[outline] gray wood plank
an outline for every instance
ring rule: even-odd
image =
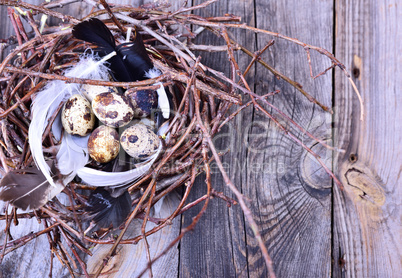
[[[234,119],[216,141],[221,151],[230,146],[231,152],[223,158],[233,182],[250,198],[249,202],[275,264],[277,277],[342,277],[397,277],[401,270],[400,209],[401,191],[399,183],[401,148],[396,144],[402,139],[400,120],[402,115],[398,106],[400,97],[398,90],[401,86],[400,51],[401,31],[397,27],[400,22],[401,7],[394,1],[360,1],[346,2],[336,1],[336,55],[349,68],[354,68],[355,80],[365,100],[366,119],[359,122],[359,107],[353,92],[343,75],[337,71],[335,78],[335,138],[334,145],[346,149],[346,153],[335,157],[336,172],[346,186],[344,193],[336,189],[331,197],[331,182],[323,171],[305,151],[295,144],[262,115],[250,108]],[[193,232],[187,235],[180,244],[179,270],[169,269],[183,277],[232,276],[264,277],[268,274],[250,229],[245,227],[243,216],[238,206],[229,208],[220,200],[213,199],[209,209]],[[254,1],[220,1],[204,11],[204,15],[220,15],[228,12],[241,15],[248,24],[296,37],[300,40],[332,50],[333,10],[332,1]],[[259,94],[280,89],[282,94],[269,99],[276,105],[320,138],[331,140],[331,117],[305,100],[291,87],[276,79],[259,65],[247,77]],[[331,106],[332,76],[328,75],[309,83],[308,67],[303,49],[277,39],[275,46],[262,57],[283,73],[303,84],[304,88],[326,105]],[[47,239],[42,244],[39,239],[12,256],[6,257],[2,267],[3,275],[38,277],[49,270],[29,258],[49,258]],[[239,41],[252,50],[260,49],[271,37],[255,36],[245,32],[234,32]],[[318,151],[330,167],[332,160],[331,153],[319,146],[295,129],[290,127],[307,145]],[[8,37],[13,32],[8,22],[6,9],[0,6],[0,38]],[[228,73],[228,66],[222,63],[223,58],[217,54],[207,54],[202,61]],[[218,173],[213,178],[214,187],[230,196]],[[330,64],[318,55],[313,55],[313,66],[323,69]],[[205,194],[206,188],[199,179],[191,198]],[[182,226],[187,226],[197,212],[196,208],[183,215]],[[63,275],[60,266],[54,265],[53,273],[59,277]],[[202,43],[213,42],[215,38],[201,36]],[[242,57],[240,63],[244,68],[251,59]],[[332,236],[331,231],[332,204],[335,210]],[[23,233],[36,227],[26,226]],[[231,138],[234,129],[240,133]],[[24,263],[15,265],[17,258]],[[357,154],[357,162],[350,154]],[[24,272],[25,266],[32,272]],[[333,264],[331,270],[331,253]]]
[[[183,238],[180,245],[180,277],[248,277],[248,264],[246,258],[247,254],[244,227],[244,218],[239,206],[227,207],[223,201],[215,198],[211,200],[208,209],[193,231]],[[242,164],[245,151],[243,147],[243,138],[237,135],[242,133],[244,123],[251,120],[250,111],[240,115],[230,122],[214,140],[218,151],[224,152],[230,148],[230,153],[224,156],[222,161],[232,179],[240,188],[242,179],[244,179],[244,169]],[[242,17],[242,21],[254,26],[254,6],[252,0],[245,1],[220,1],[199,12],[204,16],[217,16],[232,13]],[[223,72],[230,72],[226,53],[203,53],[201,62]],[[221,191],[228,196],[234,198],[233,194],[226,187],[216,165],[212,165],[213,172],[212,185],[217,191]],[[250,49],[254,49],[255,35],[248,32],[231,30],[233,36],[241,43]],[[206,193],[205,176],[198,178],[192,190],[190,201]],[[198,39],[202,44],[224,45],[224,40],[218,40],[215,36],[201,33]],[[185,213],[182,219],[182,227],[186,227],[191,223],[192,219],[199,211],[200,207]],[[243,54],[235,53],[239,63],[244,67],[252,60]],[[247,78],[250,83],[254,78],[254,69],[252,69]],[[203,1],[194,1],[195,5]]]
[[[34,239],[22,247],[21,247],[6,255],[0,265],[0,277],[42,277],[49,276],[52,255],[50,249],[47,237],[45,235]],[[16,239],[27,235],[33,232],[38,232],[44,228],[43,224],[39,224],[36,219],[21,219],[18,226],[12,225],[10,229],[11,235]],[[52,271],[53,277],[70,277],[68,269],[63,267],[57,257],[53,257],[53,267]],[[1,229],[0,240],[2,246],[4,242],[4,221],[1,221],[0,226]],[[4,202],[0,202],[0,208],[4,206]]]
[[[402,39],[401,20],[402,8],[399,1],[337,1],[336,10],[336,55],[351,70],[353,78],[364,100],[364,120],[360,121],[360,110],[356,96],[342,73],[336,72],[335,102],[336,106],[335,123],[335,144],[345,149],[346,153],[335,158],[336,172],[346,187],[344,191],[335,190],[334,195],[334,262],[333,277],[398,277],[402,274],[401,233],[401,159],[402,149],[400,145],[402,138],[401,119],[402,121],[401,102],[402,73],[400,68],[402,47],[400,43]]]
[[[245,157],[247,178],[242,190],[252,201],[252,207],[263,236],[274,263],[274,267],[277,277],[330,277],[331,263],[331,182],[327,174],[303,148],[288,137],[261,113],[253,112],[253,124],[249,131],[247,156]],[[256,26],[296,38],[306,43],[332,50],[333,10],[333,1],[264,1],[256,0]],[[269,100],[303,127],[321,139],[331,141],[331,116],[309,102],[296,90],[281,80],[278,80],[258,64],[256,71],[255,91],[261,94],[279,89],[281,93]],[[310,77],[306,55],[303,48],[292,43],[277,39],[275,45],[262,57],[283,74],[302,84],[304,89],[325,105],[331,107],[332,87],[331,75],[328,74],[312,82]],[[247,235],[249,270],[250,277],[267,277],[267,271],[257,244],[249,227]],[[331,166],[331,153],[287,123],[288,128],[309,147],[318,152],[329,167]],[[312,57],[312,64],[315,74],[331,65],[327,59],[314,53]],[[260,50],[271,37],[257,35],[257,46]]]
[[[222,146],[233,146],[230,153],[223,159],[230,164],[229,172],[232,179],[250,200],[250,205],[273,257],[278,277],[300,277],[305,276],[324,277],[330,275],[331,247],[331,182],[327,176],[303,150],[289,139],[264,117],[250,108],[236,118],[231,125],[238,132],[230,138],[223,139]],[[267,276],[266,268],[251,230],[247,228],[246,239],[237,231],[229,235],[226,226],[233,227],[232,219],[242,219],[241,212],[231,209],[233,213],[226,225],[222,222],[227,221],[222,209],[211,203],[212,208],[204,217],[191,235],[184,238],[181,243],[180,272],[182,277],[204,277],[227,274],[232,267],[233,259],[229,251],[232,247],[224,241],[237,234],[237,239],[244,240],[248,247],[246,250],[239,249],[241,255],[238,261],[246,267],[243,261],[246,256],[248,276],[253,277],[262,277]],[[321,1],[313,4],[281,1],[272,2],[260,1],[253,2],[239,3],[231,1],[227,7],[225,2],[220,1],[218,6],[211,7],[215,15],[226,11],[242,15],[244,21],[253,26],[257,22],[257,27],[279,32],[331,50],[332,46],[332,1]],[[271,99],[273,103],[286,112],[306,128],[322,139],[331,139],[331,116],[322,112],[300,96],[293,88],[276,79],[259,65],[256,71],[252,70],[250,81],[254,81],[255,91],[261,94],[281,88],[281,95]],[[314,82],[303,82],[309,79],[308,67],[303,49],[290,44],[277,41],[276,46],[263,57],[286,75],[300,82],[326,105],[331,106],[332,87],[330,74]],[[244,33],[235,37],[252,50],[256,50],[255,42],[261,49],[270,38],[265,36],[248,36]],[[222,59],[212,55],[207,57],[208,61],[215,61],[214,66],[227,72],[229,68],[223,68]],[[323,69],[330,64],[324,59],[314,56],[313,66]],[[331,162],[331,153],[317,147],[313,147],[325,158],[330,166]],[[184,216],[184,225],[188,225],[195,213]],[[298,132],[308,146],[314,146],[314,143]],[[201,180],[198,195],[206,192]],[[250,60],[241,60],[243,71]],[[246,274],[237,269],[236,274],[241,276]],[[236,228],[243,229],[238,221]]]

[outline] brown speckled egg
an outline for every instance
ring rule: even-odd
[[[122,134],[120,138],[120,142],[123,149],[132,157],[138,159],[145,159],[154,154],[157,150],[160,144],[160,140],[157,134],[155,134],[151,128],[141,123],[138,123],[126,129]]]
[[[112,127],[121,127],[127,125],[133,119],[134,113],[129,100],[126,96],[113,93],[106,92],[98,95],[93,99],[92,104],[92,109],[95,114],[100,121],[106,125]]]
[[[120,149],[119,138],[118,132],[114,129],[110,127],[102,125],[95,129],[90,136],[88,140],[88,150],[90,157],[96,161],[101,163],[105,163],[109,162],[115,158],[116,158],[118,154]]]
[[[140,91],[132,92],[128,91],[126,92],[126,96],[130,99],[134,112],[134,117],[137,118],[148,117],[151,113],[152,111],[157,109],[158,105],[158,96],[156,91],[150,90],[142,90]]]
[[[116,93],[117,95],[118,91],[116,87],[99,86],[95,85],[83,84],[81,88],[81,92],[90,102],[98,95],[105,92]]]
[[[92,112],[90,102],[80,95],[76,94],[69,98],[65,104],[64,104],[61,116],[62,124],[66,132],[75,135],[84,136],[89,134],[92,130],[94,126],[95,122],[95,118]]]

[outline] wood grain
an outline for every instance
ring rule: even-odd
[[[40,236],[22,247],[5,256],[0,268],[0,277],[43,277],[50,274],[51,266],[51,253],[48,240],[45,236]],[[43,229],[43,224],[39,224],[36,219],[21,219],[18,226],[12,226],[11,231],[12,236],[16,239],[26,235],[32,232],[36,232]],[[6,39],[15,34],[14,30],[7,14],[7,7],[3,6],[0,6],[0,39]],[[56,257],[54,257],[52,273],[54,277],[70,277],[69,271],[64,267]],[[0,224],[1,228],[1,237],[0,241],[2,246],[4,241],[4,231],[5,224],[3,220]],[[70,13],[79,12],[79,3],[77,3],[76,7],[69,10]],[[2,53],[4,58],[12,48],[9,47]],[[27,32],[32,31],[28,24],[24,24]],[[29,0],[28,3],[37,3],[37,1]],[[4,206],[4,202],[0,202],[0,208]],[[49,22],[53,24],[57,22]],[[65,246],[67,246],[64,241]]]
[[[49,244],[46,236],[40,236],[28,244],[5,256],[3,262],[0,266],[0,277],[43,277],[50,274],[50,255]],[[143,242],[138,245],[127,245],[120,248],[118,254],[112,258],[110,264],[118,266],[119,271],[114,271],[111,273],[117,277],[131,277],[131,275],[138,275],[146,265],[147,261],[145,256]],[[149,243],[155,251],[151,256],[156,256],[161,251],[179,234],[180,226],[180,220],[176,219],[173,224],[154,236],[148,238]],[[173,277],[177,276],[178,268],[167,268],[172,265],[178,266],[178,250],[174,248],[154,265],[156,273],[165,273],[169,277]],[[12,227],[11,232],[14,238],[18,238],[32,232],[39,231],[42,225],[39,225],[35,219],[30,219],[26,220],[21,220],[17,227]],[[55,10],[80,18],[86,15],[91,8],[84,3],[80,2]],[[0,6],[0,38],[6,38],[15,33],[7,16],[7,10],[5,6]],[[87,258],[87,263],[90,271],[93,271],[96,266],[103,261],[103,255],[112,247],[107,245],[97,247],[93,257]],[[163,217],[174,211],[178,204],[178,200],[177,195],[173,194],[162,203],[163,213]],[[57,258],[53,258],[52,277],[70,277],[68,270],[61,264]],[[59,19],[49,18],[48,25],[55,25],[60,23]],[[123,4],[128,4],[137,5],[136,1],[129,1],[114,1]],[[138,234],[138,222],[133,224],[132,233]],[[176,9],[180,2],[174,2],[172,9]],[[4,241],[4,234],[2,231],[0,239],[2,245]],[[121,260],[121,254],[132,260]],[[4,229],[4,221],[1,221],[1,228]],[[37,4],[37,1],[26,1]],[[145,1],[141,1],[141,6]],[[84,254],[80,255],[85,258]],[[4,207],[1,203],[0,207]]]
[[[396,1],[344,1],[338,1],[336,7],[336,55],[350,70],[364,100],[364,108],[365,116],[363,121],[358,120],[360,111],[357,100],[350,86],[342,74],[336,73],[335,116],[335,144],[345,149],[346,153],[337,157],[335,161],[336,171],[345,186],[345,192],[335,189],[334,196],[334,262],[333,277],[398,277],[402,274],[401,237],[401,159],[402,149],[400,145],[402,137],[401,125],[402,115],[400,106],[401,102],[402,73],[400,67],[402,60],[400,55],[402,47],[399,43],[402,39],[401,26],[401,5]]]

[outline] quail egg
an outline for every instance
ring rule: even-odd
[[[160,140],[157,134],[155,134],[151,127],[145,125],[141,123],[138,123],[131,126],[125,130],[122,134],[120,138],[120,142],[123,149],[132,157],[136,159],[145,159],[156,153],[160,143]]]
[[[95,96],[96,96],[102,93],[107,92],[114,93],[118,94],[118,91],[116,87],[101,86],[85,84],[81,86],[81,92],[91,103]]]
[[[105,163],[109,162],[115,158],[116,158],[120,150],[119,137],[118,132],[114,129],[110,127],[102,125],[95,129],[90,136],[88,140],[88,150],[90,157],[96,161],[101,163]]]
[[[140,118],[149,116],[153,110],[157,109],[158,105],[158,96],[156,92],[157,91],[149,90],[140,90],[142,91],[138,91],[132,92],[128,91],[127,90],[126,95],[130,100],[133,107],[134,113],[134,117],[136,118]]]
[[[126,96],[114,93],[106,92],[98,95],[93,99],[92,104],[92,109],[99,120],[106,125],[112,127],[121,127],[127,125],[133,119],[134,113],[129,100]]]
[[[82,95],[75,94],[67,100],[68,101],[64,104],[61,116],[62,124],[66,132],[75,135],[84,136],[90,133],[94,126],[95,122],[95,118],[93,112],[92,114],[91,105],[88,100],[81,96]]]

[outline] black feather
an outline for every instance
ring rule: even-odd
[[[115,229],[122,224],[127,217],[131,211],[131,199],[130,195],[127,190],[121,195],[115,198],[111,196],[109,192],[102,188],[98,188],[92,192],[89,198],[87,206],[85,209],[89,214],[90,219],[93,221],[97,228],[108,228],[112,225]]]
[[[2,179],[0,183],[0,199],[4,201],[8,201],[16,207],[24,210],[29,209],[36,209],[46,204],[50,197],[53,197],[52,191],[56,189],[51,185],[41,171],[36,166],[32,166],[25,169],[18,169],[8,172]],[[64,186],[61,184],[56,182],[56,184],[61,190]],[[56,176],[52,177],[56,179]]]
[[[118,57],[122,57],[126,71],[130,72],[130,77],[126,77],[126,80],[118,80],[127,82],[132,81],[143,80],[148,79],[144,74],[154,67],[147,53],[140,34],[137,32],[134,42],[125,43],[121,44],[116,48],[118,55]],[[113,70],[114,65],[112,60],[111,65],[111,69]],[[121,70],[121,68],[117,68],[116,70]],[[117,57],[114,59],[117,60]]]
[[[103,55],[106,55],[111,52],[115,51],[116,46],[114,38],[112,34],[105,24],[101,21],[95,18],[93,18],[87,21],[84,21],[74,26],[72,33],[75,38],[89,42],[98,46],[99,47],[98,51],[103,51]]]
[[[110,64],[109,66],[115,79],[121,82],[128,82],[147,79],[144,74],[151,69],[153,65],[146,51],[141,35],[136,30],[134,42],[124,43],[117,46],[116,45],[113,35],[104,23],[98,19],[94,18],[80,23],[74,26],[72,33],[74,37],[94,44],[98,46],[97,52],[100,56],[104,56],[116,50],[117,55],[109,59]]]

